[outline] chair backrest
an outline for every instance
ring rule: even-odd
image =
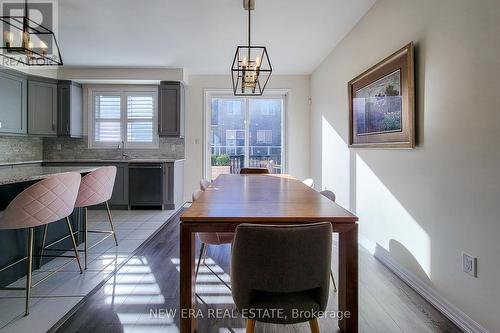
[[[274,173],[274,169],[275,163],[273,160],[269,160],[267,163],[267,166],[266,166],[269,171],[270,174],[273,174]]]
[[[323,310],[327,307],[332,246],[332,227],[329,222],[313,224],[288,226],[266,226],[254,224],[242,224],[237,227],[232,249],[231,274],[232,293],[236,306],[240,309],[249,309],[254,292],[290,293],[304,291],[313,291],[318,303]]]
[[[198,189],[199,190],[195,190],[192,194],[192,202],[194,202],[199,199],[199,198],[203,193],[203,191]]]
[[[107,201],[111,198],[113,192],[117,169],[115,166],[105,166],[107,167],[102,167],[84,176],[81,182],[80,188],[76,202],[76,207],[87,207],[103,203]]]
[[[270,174],[269,169],[265,168],[241,168],[240,173],[241,174]]]
[[[62,219],[70,215],[73,211],[81,180],[81,174],[72,172],[54,175],[40,181],[29,187],[14,198],[4,211],[0,218],[0,229],[18,229],[34,227],[54,222]]]
[[[309,187],[312,188],[314,187],[314,180],[309,178],[302,181],[302,182]]]
[[[333,191],[327,190],[323,190],[325,191],[321,191],[320,194],[321,194],[332,201],[335,202],[336,198],[336,196]]]
[[[200,188],[203,192],[204,191],[210,186],[211,182],[206,179],[202,179],[201,181],[200,179]]]

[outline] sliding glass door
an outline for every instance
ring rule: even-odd
[[[218,175],[231,173],[236,174],[244,167],[257,167],[268,168],[271,173],[284,173],[285,150],[284,139],[284,102],[285,96],[272,96],[245,98],[240,98],[232,96],[222,96],[208,95],[207,132],[207,149],[209,160],[207,164],[207,178],[215,179]]]

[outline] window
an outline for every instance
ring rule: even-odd
[[[256,133],[256,143],[259,144],[271,144],[272,142],[272,130],[257,130]]]
[[[266,95],[259,97],[234,98],[231,93],[227,94],[218,92],[206,92],[206,115],[205,119],[206,137],[205,173],[207,178],[214,179],[221,173],[238,173],[242,167],[268,167],[272,173],[281,173],[286,171],[285,127],[286,123],[285,118],[286,92],[280,91],[275,95]]]
[[[92,107],[89,111],[89,148],[116,148],[123,142],[125,148],[132,148],[136,149],[147,148],[158,148],[157,119],[157,91],[156,87],[127,87],[125,88],[114,88],[110,89],[92,88],[89,89],[89,101],[88,105]]]

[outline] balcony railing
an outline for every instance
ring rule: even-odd
[[[242,167],[255,167],[268,168],[271,173],[281,173],[281,146],[249,146],[249,158],[246,166],[244,156],[245,146],[211,146],[212,156],[229,155],[229,165],[224,168],[213,168],[212,177],[214,180],[219,174],[224,173],[238,174]],[[215,170],[219,170],[218,171],[214,173]]]

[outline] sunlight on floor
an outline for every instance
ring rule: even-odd
[[[172,318],[168,316],[156,317],[152,316],[149,308],[145,309],[149,305],[151,309],[157,306],[163,306],[165,303],[165,299],[146,258],[141,256],[134,256],[121,268],[115,276],[107,281],[104,290],[106,295],[104,304],[117,305],[119,310],[121,305],[128,305],[127,309],[134,308],[140,309],[143,311],[131,312],[125,312],[117,311],[116,314],[122,326],[123,332],[159,332],[176,333],[179,331]]]
[[[200,265],[196,282],[196,288],[197,300],[207,304],[230,304],[234,305],[234,303],[230,289],[223,283],[226,283],[230,288],[230,276],[218,265],[217,265],[213,259],[208,257],[203,264]],[[179,258],[172,258],[171,261],[176,267],[177,271],[180,272],[180,262]],[[194,263],[197,264],[198,260]]]

